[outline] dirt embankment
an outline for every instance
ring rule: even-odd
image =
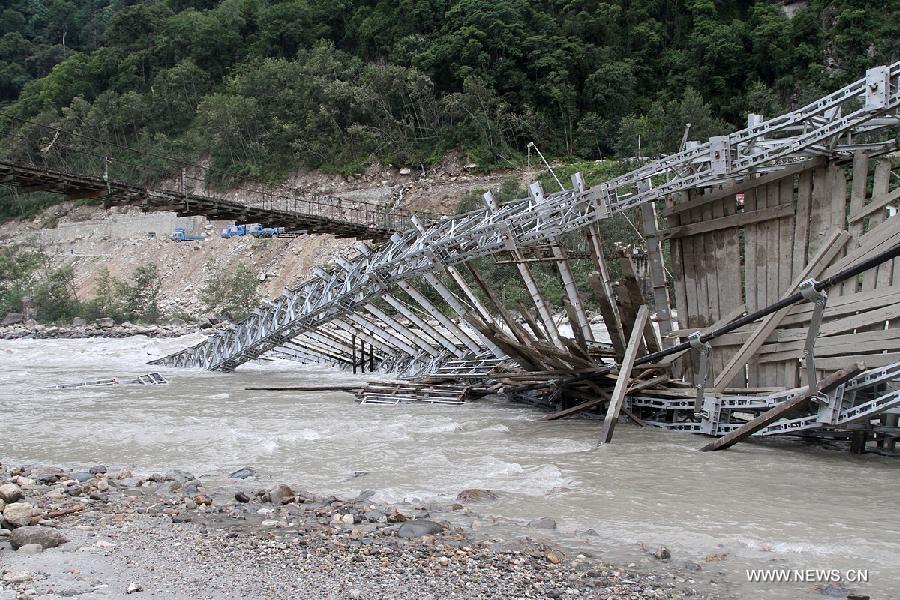
[[[99,207],[65,203],[51,208],[31,221],[0,224],[0,245],[37,240],[57,263],[72,263],[75,269],[77,292],[81,299],[93,298],[98,273],[105,268],[116,278],[129,279],[137,266],[155,264],[162,278],[161,307],[166,316],[207,316],[200,292],[212,278],[227,276],[242,262],[258,275],[260,293],[266,297],[277,296],[284,288],[310,277],[312,267],[331,264],[336,256],[352,256],[357,253],[353,240],[342,240],[326,235],[306,235],[296,238],[255,239],[251,237],[221,238],[218,232],[231,222],[209,221],[202,217],[179,217],[173,213],[142,213],[139,209],[126,207],[107,210]],[[465,193],[473,190],[498,188],[504,179],[512,177],[524,183],[536,177],[536,170],[505,171],[484,175],[472,173],[458,160],[451,157],[439,165],[426,169],[374,165],[360,175],[348,177],[326,175],[314,172],[296,174],[283,184],[269,189],[280,194],[321,194],[403,208],[417,212],[452,213]],[[169,238],[176,227],[184,227],[187,232],[208,234],[204,241],[173,242]]]

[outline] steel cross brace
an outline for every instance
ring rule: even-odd
[[[811,279],[802,282],[798,289],[805,300],[815,303],[804,347],[802,359],[806,374],[808,389],[813,390],[817,387],[817,380],[815,364],[815,343],[819,333],[828,296],[824,291],[815,290],[816,281]],[[816,401],[822,401],[820,394]]]
[[[699,357],[699,366],[697,378],[694,385],[696,392],[694,407],[694,415],[705,419],[709,417],[709,412],[701,409],[704,401],[704,394],[708,378],[709,357],[711,352],[711,345],[707,342],[702,342],[700,332],[694,332],[687,338],[691,346],[696,352]]]

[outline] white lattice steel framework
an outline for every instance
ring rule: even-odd
[[[713,186],[775,170],[808,157],[849,155],[860,148],[875,150],[896,142],[896,129],[900,119],[900,62],[867,70],[865,77],[795,111],[767,120],[751,114],[748,128],[701,143],[689,143],[684,151],[659,159],[615,179],[587,189],[579,174],[572,177],[572,189],[545,195],[539,184],[532,185],[530,196],[499,207],[488,207],[393,235],[391,241],[373,250],[361,244],[359,255],[329,272],[318,270],[314,278],[261,305],[251,316],[197,345],[158,360],[154,364],[228,370],[269,353],[305,360],[350,364],[347,343],[354,334],[371,345],[382,368],[410,373],[434,371],[447,359],[485,350],[503,354],[477,333],[461,325],[463,315],[469,310],[484,311],[453,266],[473,259],[517,248],[552,243],[559,237],[626,210],[684,190]],[[409,282],[420,277],[453,309],[454,318],[448,317]],[[441,275],[449,275],[460,289],[459,296],[442,283]],[[395,297],[394,290],[399,287],[411,301]]]

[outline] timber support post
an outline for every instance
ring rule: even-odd
[[[641,340],[643,336],[644,326],[649,320],[649,308],[643,304],[638,311],[637,315],[626,350],[624,359],[620,367],[617,379],[609,403],[608,409],[599,435],[598,446],[610,443],[614,430],[627,390],[632,368],[641,345]]]

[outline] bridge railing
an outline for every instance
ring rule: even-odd
[[[411,211],[366,201],[353,200],[325,194],[310,194],[290,189],[281,191],[244,184],[225,187],[211,186],[211,181],[221,178],[217,169],[183,159],[135,149],[118,140],[116,135],[70,131],[0,113],[0,117],[17,125],[6,145],[0,149],[0,159],[20,165],[59,172],[76,177],[101,179],[113,186],[127,186],[182,195],[187,194],[229,201],[270,211],[276,211],[390,231],[412,229]],[[431,221],[437,219],[433,214],[415,212],[420,220]]]

